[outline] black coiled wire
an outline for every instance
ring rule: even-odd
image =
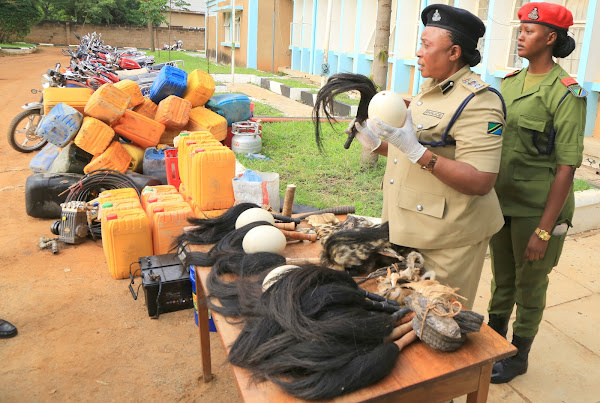
[[[72,201],[89,201],[95,198],[102,192],[106,190],[125,188],[134,188],[140,197],[140,192],[130,178],[118,171],[110,169],[98,169],[87,174],[81,180],[70,187],[65,203]],[[91,225],[90,230],[93,235],[101,235],[101,225],[98,221]]]

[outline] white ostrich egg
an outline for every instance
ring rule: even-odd
[[[368,114],[369,118],[376,117],[390,126],[398,128],[403,126],[405,122],[407,112],[407,108],[404,100],[402,96],[392,91],[380,91],[371,100],[368,107]]]
[[[235,225],[235,229],[238,229],[250,223],[260,221],[266,221],[274,225],[274,219],[271,213],[261,208],[250,208],[240,214],[236,220]]]
[[[242,243],[243,251],[249,254],[260,252],[269,252],[278,254],[282,253],[286,246],[286,239],[284,234],[276,227],[265,225],[260,225],[250,230],[244,237]]]
[[[300,268],[299,266],[293,265],[282,265],[270,271],[264,279],[262,285],[263,292],[267,291],[279,278],[279,277],[292,270]]]

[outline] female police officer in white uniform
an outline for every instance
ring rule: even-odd
[[[374,152],[389,156],[383,185],[384,201],[382,218],[390,222],[390,239],[392,243],[416,248],[424,255],[426,270],[434,269],[440,282],[459,288],[458,293],[466,298],[464,305],[468,308],[472,307],[490,237],[503,226],[503,218],[497,197],[493,189],[499,167],[504,120],[503,103],[499,94],[476,76],[469,68],[480,62],[480,55],[476,48],[478,39],[484,35],[485,27],[479,18],[465,10],[443,5],[431,5],[423,10],[421,17],[425,26],[421,38],[421,47],[417,53],[419,69],[423,77],[430,78],[421,86],[420,93],[412,100],[405,126],[398,129],[385,125],[373,117],[361,125],[357,124],[357,140]]]

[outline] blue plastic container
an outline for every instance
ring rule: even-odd
[[[250,101],[249,97],[243,94],[222,94],[211,97],[205,105],[205,107],[222,116],[226,119],[229,127],[236,122],[245,121],[251,118],[252,116]]]
[[[83,115],[74,108],[64,103],[59,103],[53,107],[47,115],[43,118],[38,127],[36,134],[51,143],[59,147],[63,147],[69,143],[75,136],[81,127],[83,119]]]
[[[155,147],[151,147],[145,149],[142,168],[143,170],[143,174],[155,177],[159,179],[163,185],[168,184],[167,179],[167,175],[165,163],[165,149],[160,149]]]
[[[196,290],[195,273],[194,266],[190,266],[190,278],[192,285],[193,301],[194,311],[195,323],[198,327],[198,313],[197,315],[198,304]],[[209,311],[209,332],[217,332],[214,322],[212,318],[210,310]]]
[[[33,157],[34,158],[30,161],[29,168],[35,173],[43,173],[47,172],[54,161],[60,153],[61,149],[57,146],[49,142],[45,147],[41,149],[39,153]]]
[[[187,87],[187,72],[181,69],[166,64],[160,71],[155,80],[154,80],[150,89],[150,98],[154,103],[159,104],[162,100],[171,95],[182,96]]]

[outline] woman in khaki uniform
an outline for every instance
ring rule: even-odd
[[[517,306],[516,319],[513,325],[513,343],[518,349],[518,354],[494,364],[491,383],[504,383],[527,371],[528,354],[542,318],[548,281],[548,274],[558,262],[567,230],[574,212],[573,178],[575,170],[582,162],[583,138],[586,119],[585,91],[552,58],[568,56],[575,48],[575,41],[566,34],[573,21],[572,14],[564,7],[550,3],[527,3],[517,13],[521,22],[518,40],[518,55],[529,60],[529,67],[506,76],[501,91],[507,105],[507,124],[503,137],[502,159],[496,189],[506,223],[500,232],[493,237],[490,244],[493,277],[489,307],[489,325],[505,338],[513,306]]]
[[[469,69],[480,61],[480,54],[476,49],[478,40],[485,33],[485,26],[477,17],[465,10],[444,5],[431,5],[423,10],[421,17],[425,26],[421,38],[421,47],[417,53],[419,69],[423,77],[430,78],[421,87],[421,91],[412,101],[404,127],[397,129],[384,124],[374,117],[361,125],[357,123],[357,140],[373,151],[388,156],[383,186],[384,198],[382,219],[390,222],[390,239],[392,243],[417,248],[424,256],[426,269],[435,271],[439,282],[459,288],[458,293],[466,298],[464,305],[468,308],[472,307],[490,237],[502,227],[503,219],[497,197],[493,189],[500,163],[502,134],[504,122],[503,104],[500,95]]]

